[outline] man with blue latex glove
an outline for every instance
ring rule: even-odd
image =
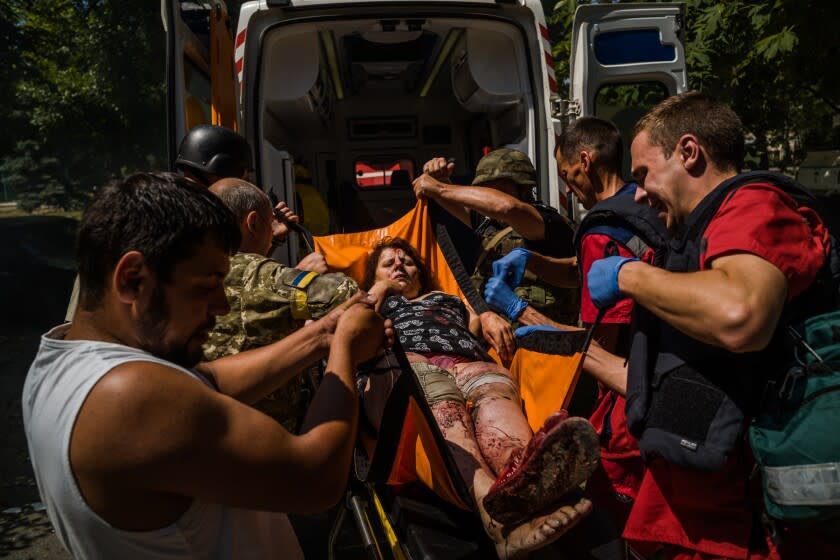
[[[527,302],[517,296],[511,287],[505,280],[503,275],[494,275],[485,283],[484,297],[490,307],[497,312],[503,313],[512,321],[517,320],[522,314],[528,306]]]
[[[638,440],[642,455],[650,457],[622,534],[625,540],[646,556],[664,555],[670,558],[800,558],[838,558],[837,544],[810,528],[788,527],[777,551],[768,551],[751,501],[755,470],[745,429],[768,379],[784,371],[787,359],[776,335],[784,330],[791,310],[796,316],[804,292],[819,284],[820,269],[826,270],[830,245],[818,213],[794,200],[784,189],[797,187],[781,176],[743,174],[744,128],[738,116],[727,106],[699,92],[687,92],[670,97],[654,107],[636,123],[631,144],[631,174],[639,181],[633,198],[655,210],[671,232],[681,232],[681,242],[668,245],[661,267],[628,261],[611,257],[595,262],[587,278],[594,303],[601,308],[623,295],[645,311],[635,324],[629,357],[622,375],[614,359],[596,347],[587,356],[588,367],[610,368],[624,381],[626,422]]]
[[[532,253],[527,248],[519,247],[512,250],[506,255],[499,259],[493,262],[492,267],[494,277],[501,277],[510,286],[514,288],[518,287],[521,282],[527,266],[528,261]]]
[[[613,256],[594,261],[587,276],[589,292],[592,302],[600,309],[607,309],[625,297],[619,287],[618,276],[621,268],[629,262],[639,261],[639,258],[630,258],[618,256]]]

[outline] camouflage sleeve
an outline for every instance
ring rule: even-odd
[[[358,288],[356,282],[343,274],[334,273],[321,275],[297,270],[256,254],[238,253],[232,257],[230,270],[225,280],[225,292],[232,310],[228,314],[219,317],[204,347],[205,359],[210,360],[268,344],[280,339],[300,328],[307,319],[318,319],[351,296]]]
[[[246,273],[241,303],[246,322],[250,323],[257,319],[256,315],[264,314],[273,315],[282,315],[296,321],[319,318],[347,299],[359,289],[357,283],[351,278],[339,273],[318,274],[288,267],[270,259],[252,263],[252,269]]]
[[[299,282],[296,289],[303,291],[306,295],[304,301],[300,295],[297,301],[292,305],[293,313],[309,314],[307,318],[318,319],[325,315],[334,308],[345,301],[358,291],[358,286],[355,280],[341,273],[330,273],[322,274],[300,271],[296,269],[288,269],[298,273],[292,278],[291,283]],[[302,283],[306,283],[305,287],[301,287]],[[284,281],[289,277],[284,276]],[[305,308],[303,304],[305,300]]]

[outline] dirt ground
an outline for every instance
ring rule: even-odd
[[[70,560],[71,557],[56,538],[45,512],[31,513],[9,515],[5,514],[0,515],[0,558],[6,558],[12,560]]]

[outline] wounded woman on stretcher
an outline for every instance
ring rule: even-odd
[[[500,558],[518,557],[550,543],[568,530],[590,511],[592,505],[585,499],[575,502],[566,495],[588,478],[598,461],[598,441],[593,427],[583,418],[568,418],[563,410],[551,416],[537,434],[533,434],[521,406],[517,385],[508,370],[492,361],[481,343],[480,321],[460,298],[439,291],[429,291],[429,277],[415,250],[404,240],[396,238],[381,241],[368,258],[363,286],[381,301],[380,313],[391,320],[443,435],[451,449],[462,478],[470,488],[486,531],[494,542]],[[378,427],[387,395],[394,383],[390,373],[382,376],[372,376],[365,395],[366,411],[372,423]]]

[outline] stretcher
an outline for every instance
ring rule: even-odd
[[[460,478],[451,453],[437,426],[417,380],[398,343],[388,354],[390,367],[401,371],[388,401],[372,452],[357,449],[355,460],[355,478],[350,484],[345,507],[339,513],[330,538],[330,558],[336,558],[336,541],[348,517],[352,516],[368,558],[494,558],[494,550],[479,521],[469,490]],[[584,351],[590,338],[586,332],[578,331],[534,332],[517,339],[518,348],[510,363],[505,363],[518,383],[524,411],[532,430],[537,431],[550,414],[568,405],[580,375]],[[421,199],[411,211],[390,225],[373,230],[313,238],[316,250],[324,255],[330,270],[345,273],[360,281],[364,273],[364,263],[370,249],[383,239],[398,237],[408,240],[426,264],[436,289],[464,298],[464,294],[437,240],[435,227],[441,225],[440,213]],[[453,236],[463,248],[468,242],[462,230]],[[501,363],[493,350],[490,355]]]

